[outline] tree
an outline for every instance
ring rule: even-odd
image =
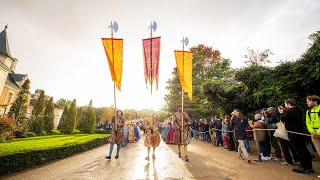
[[[51,97],[47,104],[46,109],[45,107],[44,118],[44,130],[48,133],[50,133],[54,128],[54,117],[55,119],[54,108],[53,97]]]
[[[67,105],[69,108],[72,102],[69,100],[62,98],[61,98],[57,100],[56,103],[57,105],[61,107],[65,107]]]
[[[264,51],[260,52],[258,51],[260,50],[256,50],[250,49],[248,46],[247,50],[248,54],[243,56],[245,57],[244,58],[248,59],[244,62],[248,65],[251,66],[259,66],[267,64],[265,63],[270,63],[269,57],[270,55],[274,55],[271,51],[270,49],[265,49]]]
[[[208,118],[216,112],[207,101],[205,94],[203,93],[202,84],[209,79],[220,78],[224,76],[229,76],[233,73],[230,69],[230,60],[222,58],[219,50],[214,50],[210,47],[201,44],[191,48],[193,55],[193,66],[192,64],[193,72],[192,76],[193,88],[193,101],[190,101],[186,94],[184,94],[184,110],[188,112],[191,117]],[[176,68],[172,72],[172,78],[167,81],[167,86],[166,88],[169,92],[165,96],[165,106],[163,110],[170,113],[174,113],[176,110],[176,105],[181,103],[181,88],[179,79]]]
[[[101,123],[106,123],[104,122],[109,121],[111,122],[113,114],[114,114],[114,107],[110,106],[111,107],[105,107],[99,121]]]
[[[43,90],[39,90],[39,95],[37,99],[33,110],[32,113],[30,120],[30,124],[29,126],[31,131],[36,133],[37,134],[43,134],[43,123],[45,99],[45,91]]]
[[[95,129],[96,119],[96,115],[95,110],[92,106],[92,101],[91,99],[89,104],[86,108],[85,114],[83,122],[84,122],[84,125],[81,130],[85,133],[92,133]]]
[[[77,112],[76,99],[74,99],[71,104],[70,109],[69,107],[68,113],[65,120],[65,133],[68,133],[69,134],[73,132],[75,128],[77,115]]]
[[[77,129],[82,129],[79,127],[82,127],[85,109],[85,107],[81,106],[82,107],[78,107],[77,110],[76,126]]]
[[[64,107],[64,109],[57,128],[59,131],[65,131],[66,129],[66,122],[67,124],[66,120],[67,122],[68,111],[69,109],[67,105]]]
[[[26,116],[28,104],[27,104],[30,93],[30,81],[28,78],[23,84],[20,91],[19,90],[18,96],[13,104],[10,109],[8,115],[11,118],[13,118],[17,120],[18,122],[23,128],[25,130],[27,129]]]

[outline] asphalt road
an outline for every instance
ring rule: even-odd
[[[261,180],[266,179],[286,179],[290,180],[313,179],[317,179],[317,175],[320,174],[320,161],[313,162],[316,173],[311,175],[297,174],[290,171],[295,166],[289,166],[281,165],[280,162],[259,162],[253,161],[250,165],[244,160],[237,159],[237,153],[227,151],[221,147],[214,147],[210,144],[193,140],[188,147],[190,161],[187,162],[177,157],[177,146],[173,145],[167,145],[162,141],[156,151],[156,159],[148,161],[144,159],[147,153],[147,149],[143,146],[144,135],[141,141],[134,143],[130,143],[127,147],[121,148],[119,160],[114,158],[116,147],[114,149],[114,153],[111,161],[105,158],[109,149],[109,144],[77,155],[33,168],[12,174],[0,177],[0,179],[19,180],[79,180],[132,179],[220,179],[257,179]],[[257,159],[252,154],[251,159]],[[253,148],[254,142],[250,142]]]

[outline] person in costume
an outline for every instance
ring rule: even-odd
[[[111,134],[108,140],[110,144],[109,155],[105,158],[110,159],[111,159],[112,152],[113,150],[114,144],[117,144],[117,153],[115,157],[117,159],[119,156],[120,149],[121,145],[125,140],[124,132],[123,128],[125,125],[125,121],[122,116],[123,116],[123,112],[121,110],[117,110],[115,115],[112,118],[113,128],[112,126]]]
[[[135,140],[139,140],[140,138],[140,134],[138,128],[138,123],[137,121],[134,125],[134,132]]]
[[[190,119],[187,113],[186,112],[182,112],[182,105],[178,105],[177,108],[178,110],[179,111],[174,114],[173,118],[175,130],[174,136],[175,140],[175,144],[178,145],[178,157],[181,157],[180,147],[183,145],[184,146],[184,150],[185,160],[188,161],[189,161],[187,153],[187,146],[191,141],[191,135],[190,126],[191,124]],[[183,121],[182,119],[183,117]]]
[[[131,119],[131,117],[128,118],[129,122],[128,124],[130,125],[128,125],[129,131],[129,139],[128,137],[129,141],[130,142],[134,142],[135,141],[134,132],[134,128],[132,123],[133,123]]]
[[[152,158],[155,159],[155,151],[156,147],[158,147],[160,143],[160,137],[158,125],[158,119],[157,115],[153,115],[152,120],[146,121],[146,137],[144,143],[144,144],[148,149],[148,155],[145,159],[149,161],[150,160],[149,155],[150,157],[150,148],[153,147],[153,149]]]
[[[128,143],[129,142],[128,139],[129,133],[128,122],[126,122],[124,128],[123,127],[124,131],[125,141],[123,142],[122,147],[125,147]]]
[[[174,126],[173,125],[172,121],[169,121],[168,124],[168,129],[169,127],[168,133],[166,139],[166,143],[169,144],[175,144],[174,138],[175,130]],[[173,118],[172,116],[171,119]]]

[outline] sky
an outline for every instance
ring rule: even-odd
[[[244,57],[247,47],[260,50],[269,49],[275,54],[270,58],[273,62],[281,60],[295,60],[309,47],[309,35],[320,30],[320,0],[271,0],[267,1],[259,0],[225,1],[209,0],[136,0],[132,1],[118,0],[70,0],[66,1],[58,0],[0,0],[0,31],[8,24],[7,32],[12,56],[19,60],[15,73],[27,74],[31,82],[31,93],[38,89],[44,89],[47,95],[53,96],[55,100],[61,98],[76,99],[78,106],[87,105],[92,98],[94,107],[108,106],[113,105],[113,85],[106,57],[101,40],[104,37],[110,37],[110,31],[108,27],[113,20],[117,21],[119,29],[114,38],[124,38],[123,59],[122,92],[117,91],[117,108],[143,109],[148,108],[159,110],[164,104],[164,97],[167,92],[165,88],[172,71],[175,66],[174,50],[182,50],[181,38],[187,36],[190,42],[188,48],[201,44],[220,50],[224,58],[229,58],[232,62],[232,67],[244,67]],[[144,78],[142,44],[142,39],[150,37],[149,24],[154,20],[159,25],[153,36],[161,36],[161,40],[159,90],[151,95],[150,90],[146,88]]]

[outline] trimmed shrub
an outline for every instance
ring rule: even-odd
[[[35,137],[37,135],[33,132],[26,132],[25,135],[27,137]]]
[[[80,134],[80,131],[76,129],[74,130],[73,130],[71,134]]]
[[[58,135],[62,133],[58,130],[56,129],[53,130],[52,129],[50,134],[54,135]]]
[[[15,135],[14,134],[15,131],[19,131],[19,126],[17,125],[17,121],[13,119],[7,118],[0,118],[0,142],[9,141],[9,140],[14,139]]]
[[[99,138],[83,143],[77,144],[71,143],[65,146],[48,149],[35,149],[20,153],[5,155],[0,157],[0,175],[16,171],[35,166],[36,165],[46,163],[56,159],[60,159],[71,155],[75,153],[85,151],[101,145],[107,144],[108,140],[108,136],[103,138]]]
[[[98,134],[111,134],[111,130],[97,130],[93,133]]]

